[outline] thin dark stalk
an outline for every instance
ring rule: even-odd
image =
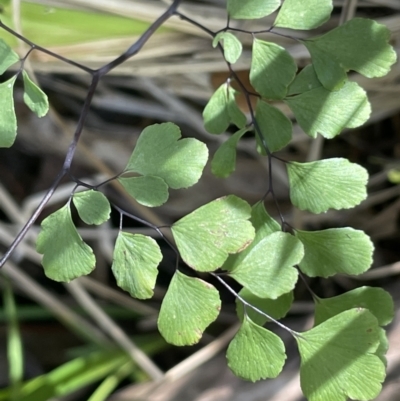
[[[6,252],[0,260],[0,268],[3,267],[6,262],[10,257],[13,252],[23,239],[29,230],[35,222],[53,195],[60,182],[67,172],[63,169],[56,178],[33,214],[18,234]]]
[[[121,216],[126,216],[156,231],[161,237],[175,253],[177,258],[177,263],[179,262],[180,256],[179,252],[172,242],[163,234],[159,227],[139,217],[125,211],[113,203],[113,207],[119,212]]]
[[[292,335],[295,336],[299,336],[300,334],[286,326],[277,320],[273,318],[266,313],[254,306],[249,303],[242,297],[231,287],[218,275],[214,273],[209,273],[213,276],[226,288],[230,292],[246,306],[252,309],[258,313],[264,316]]]
[[[247,34],[252,35],[267,33],[268,33],[279,36],[294,40],[295,41],[301,41],[300,39],[290,35],[284,34],[274,31],[272,30],[276,27],[273,26],[267,29],[254,31],[251,31],[239,28],[229,27],[231,26],[226,26],[226,27],[216,32],[217,33],[227,31],[233,31]]]
[[[93,189],[97,189],[96,190],[101,187],[106,185],[110,182],[114,180],[119,178],[124,172],[122,172],[117,174],[116,174],[113,176],[98,184],[94,186],[93,185]]]
[[[51,51],[45,48],[34,43],[7,26],[0,20],[0,28],[4,28],[3,29],[19,39],[27,44],[32,48],[29,50],[28,54],[32,52],[33,50],[37,50],[41,52],[49,55],[61,61],[76,67],[90,74],[94,74],[94,70],[88,67],[69,59]]]
[[[92,81],[89,87],[84,103],[73,138],[71,143],[68,149],[63,166],[66,172],[70,169],[76,150],[78,142],[81,136],[85,121],[88,115],[93,97],[95,93],[100,77],[96,71],[92,77]]]
[[[71,180],[77,184],[77,186],[73,191],[75,191],[77,187],[79,187],[80,186],[89,189],[89,190],[94,189],[95,189],[95,186],[84,182],[79,179],[75,178],[73,175],[69,174]]]
[[[96,184],[90,184],[83,181],[77,178],[69,171],[69,175],[72,181],[79,185],[89,189],[97,190],[101,187],[106,185],[112,181],[119,178],[124,172],[121,172],[112,176],[101,182]]]
[[[270,32],[272,28],[264,29],[266,30],[251,31],[238,28],[230,27],[230,26],[223,29],[225,30],[235,31],[238,32],[252,35],[266,33],[270,33]]]
[[[214,37],[216,36],[216,32],[214,32],[209,29],[208,28],[192,19],[177,11],[176,12],[175,10],[174,15],[178,16],[181,19],[186,21],[202,30],[207,33],[211,36]]]
[[[320,300],[319,299],[319,298],[311,288],[307,282],[302,272],[300,270],[299,272],[299,276],[303,282],[305,284],[306,288],[312,297],[314,301]]]
[[[277,32],[272,30],[272,29],[276,27],[272,27],[270,31],[268,31],[272,34],[283,37],[290,39],[291,39],[298,42],[302,42],[303,40],[300,39],[293,36],[280,33]],[[305,41],[307,40],[306,38]]]
[[[268,193],[269,191],[272,195],[273,200],[277,211],[279,215],[281,222],[282,226],[285,222],[285,220],[282,213],[276,196],[275,195],[273,183],[272,172],[272,163],[273,155],[271,154],[272,155],[268,155],[268,168],[269,182],[269,186]]]
[[[139,52],[145,44],[161,25],[163,25],[170,17],[174,15],[182,0],[174,0],[168,9],[155,21],[151,25],[141,36],[138,40],[121,55],[109,63],[97,70],[100,76],[100,77],[105,75],[113,69],[120,65],[133,56]]]

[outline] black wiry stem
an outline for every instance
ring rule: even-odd
[[[57,54],[43,47],[38,45],[27,39],[6,25],[0,20],[0,27],[11,34],[27,44],[31,47],[28,54],[32,52],[33,50],[37,50],[41,52],[49,55],[65,63],[69,64],[73,66],[89,73],[89,74],[93,74],[94,70],[88,67]]]
[[[120,214],[121,218],[121,222],[122,222],[123,215],[124,216],[126,216],[156,231],[167,244],[173,251],[176,255],[177,260],[176,261],[176,267],[177,269],[180,259],[180,255],[178,250],[174,245],[162,232],[160,228],[161,228],[147,221],[125,211],[116,205],[114,203],[113,206]],[[122,223],[121,224],[120,222],[120,230],[122,230]]]
[[[46,205],[53,195],[61,180],[65,175],[66,173],[63,169],[58,175],[54,181],[51,186],[33,214],[18,234],[8,249],[3,256],[0,261],[0,268],[3,267],[6,262],[10,257],[13,252],[23,239],[29,230],[35,222]]]
[[[210,274],[215,277],[218,281],[241,302],[247,307],[251,308],[252,309],[258,313],[264,316],[292,335],[295,336],[299,336],[299,333],[291,329],[283,324],[277,320],[273,318],[266,313],[256,307],[252,305],[248,302],[229,286],[221,277],[214,273]]]
[[[180,11],[175,11],[175,13],[173,13],[181,19],[186,21],[204,31],[209,34],[209,35],[214,37],[217,34],[206,27],[192,19],[179,12]]]
[[[167,10],[155,21],[151,25],[132,46],[128,49],[121,55],[114,60],[102,67],[98,71],[101,77],[106,74],[113,69],[120,65],[133,56],[139,52],[145,44],[160,26],[164,24],[167,20],[175,14],[182,0],[174,0]]]

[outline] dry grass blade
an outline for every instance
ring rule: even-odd
[[[188,375],[192,372],[217,355],[223,350],[234,336],[239,328],[239,324],[235,324],[210,343],[166,372],[164,378],[160,381],[156,383],[150,383],[142,385],[136,385],[128,387],[112,397],[110,401],[137,400],[173,400],[173,389],[177,389],[186,385],[191,379]]]
[[[103,299],[108,300],[114,303],[123,307],[131,310],[137,313],[147,317],[154,316],[158,314],[158,310],[138,301],[131,297],[111,288],[107,285],[101,283],[89,277],[80,277],[79,280],[80,284],[84,286],[86,289],[95,294]]]
[[[31,278],[12,262],[7,262],[1,271],[12,281],[14,286],[18,288],[26,295],[53,313],[56,318],[62,322],[74,332],[87,341],[95,343],[102,347],[111,347],[112,343],[102,332],[88,321],[73,311],[37,282]]]
[[[379,279],[386,278],[396,275],[400,275],[400,261],[392,264],[379,267],[373,269],[361,275],[357,276],[352,276],[353,279],[362,281],[366,281]]]
[[[131,357],[134,362],[153,380],[160,380],[164,375],[163,373],[152,361],[125,333],[97,304],[80,284],[78,279],[65,285],[68,291],[73,295],[75,299],[97,323],[102,330],[110,336],[120,348],[124,349]]]

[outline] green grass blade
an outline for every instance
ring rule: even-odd
[[[132,373],[132,371],[137,369],[134,364],[130,361],[121,366],[117,371],[109,376],[104,380],[90,397],[87,401],[105,401],[108,397],[115,389],[119,384],[119,383]]]
[[[19,398],[20,387],[23,379],[24,364],[23,357],[23,349],[17,314],[17,309],[12,288],[10,282],[5,279],[4,281],[5,287],[3,295],[4,308],[8,323],[7,328],[7,349],[9,369],[9,377],[11,388],[11,395],[10,400],[18,400]]]

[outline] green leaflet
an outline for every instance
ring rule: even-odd
[[[281,232],[281,227],[278,222],[271,217],[267,212],[263,203],[259,202],[253,206],[251,212],[251,216],[250,220],[255,230],[255,237],[253,241],[247,246],[245,250],[240,253],[241,258],[247,254],[251,252],[252,248],[256,246],[258,242],[262,240],[269,235],[276,232]],[[230,270],[237,262],[239,255],[230,255],[222,267],[222,268],[226,270]]]
[[[217,317],[219,313],[221,305],[218,291],[210,284],[197,278],[192,278],[176,271],[172,279],[167,292],[163,300],[160,311],[158,321],[158,327],[160,332],[168,343],[180,346],[196,344],[199,341],[204,331]]]
[[[14,106],[13,93],[13,89],[16,78],[16,75],[10,79],[0,84],[0,111],[1,109],[0,118],[0,147],[5,147],[7,148],[12,146],[15,140],[17,133],[17,124]]]
[[[319,133],[326,138],[330,139],[338,135],[344,128],[355,128],[365,123],[370,116],[371,108],[367,98],[366,92],[354,82],[347,82],[340,90],[332,92],[321,86],[316,88],[292,97],[287,97],[284,101],[292,110],[299,124],[306,134],[313,138]],[[310,84],[315,86],[315,80]]]
[[[1,75],[11,66],[20,60],[18,54],[13,51],[6,42],[2,39],[0,39],[0,75]]]
[[[321,36],[303,42],[310,52],[317,75],[324,87],[330,90],[336,90],[341,86],[344,75],[348,70],[354,70],[369,78],[385,76],[389,71],[391,66],[395,63],[397,56],[393,48],[388,43],[391,34],[389,29],[385,26],[369,19],[355,18]]]
[[[362,231],[349,228],[333,228],[324,230],[310,232],[297,230],[295,234],[298,239],[302,242],[305,251],[305,255],[299,265],[302,272],[311,277],[328,277],[340,273],[352,275],[358,275],[368,270],[372,263],[373,245],[369,237]]]
[[[263,202],[259,202],[252,207],[250,220],[255,230],[255,235],[254,239],[246,248],[241,254],[244,252],[249,253],[253,247],[257,245],[259,241],[260,241],[270,234],[277,232],[281,232],[281,226],[266,212]],[[239,255],[230,255],[222,267],[222,268],[226,270],[230,270],[234,266]],[[244,254],[240,257],[243,257],[245,254]]]
[[[250,128],[243,128],[234,134],[218,148],[213,157],[211,164],[212,173],[216,176],[222,178],[226,178],[235,171],[236,159],[236,148],[237,144],[240,139]]]
[[[92,190],[80,192],[74,194],[72,199],[74,204],[77,209],[79,216],[86,224],[90,224],[99,225],[103,223],[108,220],[110,216],[111,210],[110,204],[107,198],[100,192]]]
[[[172,123],[164,123],[149,126],[143,130],[125,169],[125,173],[138,173],[142,177],[123,177],[117,178],[130,195],[143,205],[150,207],[160,206],[168,200],[168,187],[175,189],[190,187],[198,182],[208,158],[208,150],[205,144],[193,138],[186,138],[179,140],[181,136],[179,127]]]
[[[332,0],[304,0],[300,1],[296,0],[285,0],[281,8],[275,21],[274,26],[301,30],[307,30],[316,28],[329,20],[333,7]]]
[[[228,101],[228,97],[227,93],[229,85],[223,84],[213,94],[205,107],[203,111],[203,116],[205,129],[210,133],[215,134],[220,134],[224,132],[228,127],[230,123],[230,119],[227,105]]]
[[[239,0],[227,0],[227,10],[230,17],[236,19],[256,19],[264,17],[274,12],[280,6],[281,0],[245,0],[247,1]]]
[[[336,59],[334,55],[325,49],[321,49],[313,42],[312,41],[304,43],[310,53],[315,70],[319,80],[328,91],[335,91],[340,89],[347,81],[347,71],[343,67],[341,63]]]
[[[267,260],[263,254],[269,248],[275,246],[273,241],[282,242],[288,241],[288,246],[294,245],[294,248],[298,246],[297,242],[290,244],[291,239],[281,232],[281,227],[266,211],[263,203],[259,202],[252,208],[250,220],[256,231],[256,235],[252,243],[244,250],[236,255],[230,255],[221,268],[228,271],[239,269],[239,277],[238,281],[246,287],[246,283],[251,281],[252,270],[258,270],[254,265],[259,262],[261,267],[257,274],[263,277],[254,277],[254,281],[260,280],[258,284],[258,291],[261,291],[261,295],[257,291],[257,295],[252,294],[253,297],[263,298],[275,298],[290,291],[293,287],[297,280],[297,270],[287,266],[273,279],[278,281],[275,281],[270,285],[264,284],[271,279],[266,275],[274,275],[273,268],[274,260]],[[247,288],[245,294],[251,291],[257,283],[254,283]],[[282,280],[282,288],[275,288],[276,282]],[[278,233],[278,238],[271,238],[266,240],[272,233]],[[257,324],[258,321],[250,311],[249,315]],[[295,254],[297,250],[292,248],[289,252]],[[246,269],[251,266],[247,275]],[[280,263],[277,259],[274,263]],[[241,277],[242,273],[245,277]],[[256,247],[261,247],[255,250]],[[241,274],[240,269],[243,269]]]
[[[351,309],[333,317],[310,330],[295,337],[298,345],[301,358],[300,379],[303,392],[309,401],[345,401],[349,398],[355,400],[372,400],[379,394],[385,375],[385,366],[381,359],[375,354],[380,344],[381,330],[375,317],[368,311],[364,309]]]
[[[260,241],[270,234],[277,232],[281,232],[281,227],[278,222],[271,217],[267,212],[263,203],[259,202],[252,207],[250,220],[252,224],[256,231],[254,240],[248,246],[245,250],[246,253],[250,252],[253,247]],[[236,263],[235,261],[239,255],[230,255],[228,259],[225,263],[223,267],[224,269],[229,270]]]
[[[298,272],[294,266],[300,262],[304,255],[303,246],[299,240],[290,234],[281,232],[275,232],[261,239],[248,250],[244,250],[234,258],[230,258],[222,268],[229,270],[229,274],[252,293],[261,298],[267,298],[274,299],[290,291],[294,288],[298,278]]]
[[[207,131],[213,134],[220,134],[226,131],[231,123],[235,124],[240,129],[246,125],[247,120],[245,116],[238,106],[235,99],[236,91],[231,87],[229,82],[228,82],[221,85],[212,96],[206,106],[203,112],[204,126]]]
[[[257,92],[267,99],[283,99],[286,95],[288,86],[294,79],[297,69],[297,64],[287,51],[282,47],[274,43],[263,41],[258,39],[254,39],[253,44],[252,59],[250,71],[250,82]]]
[[[319,325],[332,317],[352,308],[361,308],[368,309],[375,317],[377,319],[380,326],[384,326],[388,324],[393,320],[394,314],[394,307],[393,300],[389,293],[381,288],[365,287],[361,287],[337,296],[329,298],[318,298],[316,302],[315,317],[315,325]]]
[[[224,54],[225,58],[229,63],[234,64],[238,60],[241,55],[243,49],[240,40],[236,36],[229,32],[220,32],[214,37],[213,42],[213,47],[217,46],[218,42],[222,41],[223,43]]]
[[[139,203],[148,207],[155,207],[160,206],[168,200],[169,195],[168,186],[162,178],[150,175],[135,177],[119,177],[118,180],[129,194]]]
[[[256,117],[261,133],[270,152],[275,152],[283,148],[288,145],[292,138],[292,122],[278,109],[261,100],[257,100]]]
[[[76,229],[72,221],[69,203],[57,211],[45,218],[41,224],[41,230],[38,236],[36,246],[37,252],[43,254],[42,263],[46,276],[53,280],[63,282],[68,282],[78,277],[89,274],[95,267],[95,257],[92,250],[82,239]]]
[[[235,375],[244,379],[254,382],[261,379],[272,378],[277,377],[283,368],[286,357],[284,344],[280,338],[275,334],[259,326],[251,321],[246,315],[239,330],[229,345],[227,352],[228,365]]]
[[[278,320],[284,317],[290,309],[293,302],[293,292],[291,291],[282,295],[276,299],[261,298],[254,295],[246,288],[242,288],[239,294],[242,298],[250,304],[268,315],[274,319]],[[250,307],[245,306],[239,299],[236,299],[236,311],[240,320],[243,321],[245,314],[256,324],[262,326],[268,321],[267,317],[259,313]]]
[[[363,201],[367,195],[366,188],[368,177],[367,171],[362,167],[357,164],[351,163],[346,159],[338,158],[333,158],[313,162],[305,163],[291,162],[286,164],[288,172],[290,187],[290,197],[292,204],[302,210],[307,210],[313,213],[321,213],[331,209],[339,210],[354,207]]]
[[[46,115],[49,109],[49,105],[47,95],[32,81],[24,69],[22,73],[24,85],[24,94],[23,98],[25,103],[29,108],[33,112],[39,117],[42,117]]]
[[[153,297],[153,291],[158,273],[157,268],[162,259],[162,253],[156,241],[150,237],[139,234],[132,234],[120,231],[116,241],[113,259],[112,270],[117,282],[118,286],[129,292],[131,296],[140,299],[147,299]]]
[[[244,128],[247,122],[247,119],[245,115],[241,110],[238,105],[235,99],[235,97],[237,93],[237,91],[232,88],[233,87],[228,86],[227,97],[228,95],[227,102],[227,109],[229,117],[231,122],[239,128],[241,129]]]
[[[296,76],[293,82],[289,85],[287,96],[301,94],[310,90],[318,88],[322,86],[321,82],[319,81],[314,68],[312,64],[303,68]]]
[[[259,202],[252,207],[251,221],[256,231],[257,238],[262,238],[272,233],[281,231],[281,227],[279,223],[270,216],[265,209],[263,202]]]
[[[181,135],[179,127],[172,123],[164,123],[149,126],[143,130],[137,142],[134,150],[130,158],[125,171],[138,173],[144,176],[153,176],[162,178],[170,188],[176,189],[183,188],[187,188],[198,182],[208,158],[208,150],[205,144],[193,138],[188,138],[180,139]]]
[[[199,208],[172,225],[171,230],[182,258],[189,266],[198,271],[206,272],[215,270],[221,266],[225,261],[230,253],[235,253],[239,252],[250,244],[254,237],[254,229],[249,221],[251,210],[249,205],[241,199],[233,195],[231,195],[213,201]]]

